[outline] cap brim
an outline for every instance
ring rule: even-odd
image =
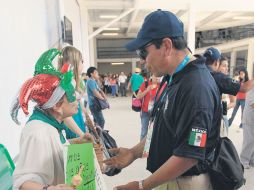
[[[126,49],[129,51],[134,51],[142,47],[148,43],[148,42],[152,40],[150,39],[143,39],[137,38],[133,40],[126,44],[125,45]]]

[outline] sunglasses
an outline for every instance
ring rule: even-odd
[[[159,49],[162,43],[163,39],[164,38],[159,38],[161,39],[154,39],[146,44],[146,45],[137,50],[136,51],[136,52],[140,59],[145,60],[146,60],[146,59],[148,55],[148,53],[146,49],[147,47],[154,44],[155,45],[157,49]]]
[[[150,42],[149,43],[137,50],[136,51],[136,52],[140,59],[145,60],[146,60],[146,58],[148,55],[148,53],[146,49],[146,48],[154,43]]]

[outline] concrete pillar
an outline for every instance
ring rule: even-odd
[[[96,43],[96,39],[95,37],[89,40],[90,56],[90,66],[94,66],[97,67],[97,60],[96,62],[97,58],[97,52]],[[89,30],[90,35],[93,31],[93,27],[90,26],[89,29]]]
[[[247,66],[247,70],[250,78],[253,78],[254,76],[253,70],[254,64],[254,43],[252,40],[248,47],[248,51]]]
[[[195,51],[195,13],[196,15],[195,11],[195,8],[193,4],[191,2],[189,6],[188,17],[188,25],[187,38],[188,46],[194,55]]]
[[[136,67],[136,62],[137,60],[136,59],[132,59],[132,73],[133,73]]]
[[[236,50],[233,49],[231,52],[230,61],[230,76],[233,77],[234,73],[233,74],[234,70],[234,69],[236,65]]]

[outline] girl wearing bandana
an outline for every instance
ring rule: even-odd
[[[83,68],[83,61],[81,52],[79,50],[72,46],[68,46],[62,49],[62,56],[60,57],[58,65],[59,69],[61,69],[62,68],[64,64],[70,64],[73,69],[75,85],[75,90],[77,95],[83,96],[84,94],[84,89],[81,88],[82,81],[81,80],[81,76]],[[78,102],[78,112],[74,115],[72,117],[68,117],[64,119],[64,122],[67,127],[65,128],[66,136],[67,139],[72,139],[82,135],[87,131],[86,128],[85,122],[83,118],[82,111],[85,114],[86,111],[80,99]],[[75,129],[73,133],[68,127],[72,128],[70,129]]]

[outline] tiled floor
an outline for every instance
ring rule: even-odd
[[[120,98],[109,99],[111,107],[109,110],[103,111],[106,122],[105,128],[109,130],[111,135],[115,138],[119,146],[124,147],[131,147],[136,144],[139,140],[140,128],[140,120],[139,113],[135,112],[131,110],[131,101],[130,97],[118,97]],[[143,179],[147,177],[149,173],[146,169],[146,159],[139,159],[133,163],[128,167],[122,170],[121,174],[111,177],[105,176],[106,183],[108,187],[108,190],[112,190],[114,186],[125,184],[130,181]],[[234,143],[239,153],[241,149],[242,139],[242,129],[237,129],[240,122],[240,108],[232,127],[230,127],[229,132],[229,137]],[[243,190],[254,190],[254,168],[249,168],[251,169],[246,170],[245,174],[247,181],[245,186],[240,189]]]

